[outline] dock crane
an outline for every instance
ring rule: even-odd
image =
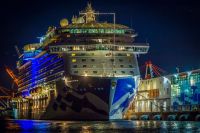
[[[142,66],[142,69],[145,68],[145,79],[150,79],[154,77],[158,77],[162,75],[163,74],[167,73],[167,72],[155,65],[150,61],[146,61],[145,63],[146,64]]]
[[[6,66],[5,67],[6,71],[13,80],[16,85],[18,86],[18,78],[17,77],[11,69]],[[20,52],[20,51],[17,45],[14,46],[18,56],[19,59],[22,55]]]
[[[15,93],[13,89],[12,91],[14,83],[12,86],[12,90],[11,88],[10,90],[0,86],[0,90],[1,94],[4,94],[0,96],[0,104],[4,109],[9,108],[10,102],[9,102],[12,97],[14,97]],[[13,84],[14,82],[18,87],[18,79],[17,77],[11,69],[6,66],[5,65],[5,69],[6,71],[13,80]]]
[[[9,107],[9,102],[12,97],[14,97],[15,92],[14,91],[13,89],[12,91],[14,83],[18,86],[18,79],[16,75],[14,73],[9,67],[5,66],[5,69],[8,74],[13,80],[12,89],[9,89],[11,90],[5,88],[1,86],[0,85],[0,90],[1,94],[2,94],[4,95],[0,95],[0,105],[1,105],[0,107],[4,106],[0,110],[5,109]],[[17,53],[19,59],[21,57],[22,55],[19,50],[17,46],[18,45],[15,45],[15,49]],[[5,101],[6,100],[8,101]]]
[[[16,85],[18,86],[18,78],[17,77],[11,69],[6,66],[5,67],[6,71],[13,80]]]

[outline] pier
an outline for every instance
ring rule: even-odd
[[[128,111],[125,119],[134,120],[157,120],[174,121],[200,121],[200,111],[191,111],[175,112],[134,112]]]

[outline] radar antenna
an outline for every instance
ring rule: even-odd
[[[18,56],[19,58],[21,55],[21,54],[17,45],[14,46]]]

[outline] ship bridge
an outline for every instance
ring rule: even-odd
[[[124,53],[145,54],[147,53],[149,48],[149,44],[147,43],[136,43],[134,42],[135,38],[137,35],[134,31],[134,30],[124,25],[118,24],[116,24],[115,19],[115,13],[103,13],[95,12],[92,7],[90,3],[85,9],[79,13],[79,17],[73,16],[72,18],[72,22],[70,25],[67,19],[62,19],[60,22],[61,27],[56,29],[57,30],[53,30],[54,34],[55,35],[50,38],[50,40],[55,40],[50,43],[47,40],[48,44],[50,53],[74,53],[87,52],[99,50],[104,51],[102,50],[110,51],[118,53],[120,52]],[[113,23],[104,22],[100,22],[96,21],[96,17],[100,16],[98,15],[110,15],[113,20]]]
[[[123,45],[107,44],[100,44],[84,45],[76,45],[78,46],[70,45],[59,45],[51,46],[49,47],[50,53],[77,53],[93,51],[100,50],[104,50],[111,51],[117,53],[129,53],[142,54],[146,54],[148,52],[149,46],[148,44],[136,43],[132,45]]]

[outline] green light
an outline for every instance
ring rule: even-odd
[[[112,29],[65,29],[61,31],[64,32],[69,32],[73,34],[85,33],[94,34],[111,34],[115,33],[116,34],[125,34],[125,30],[123,29],[114,29],[116,30]]]

